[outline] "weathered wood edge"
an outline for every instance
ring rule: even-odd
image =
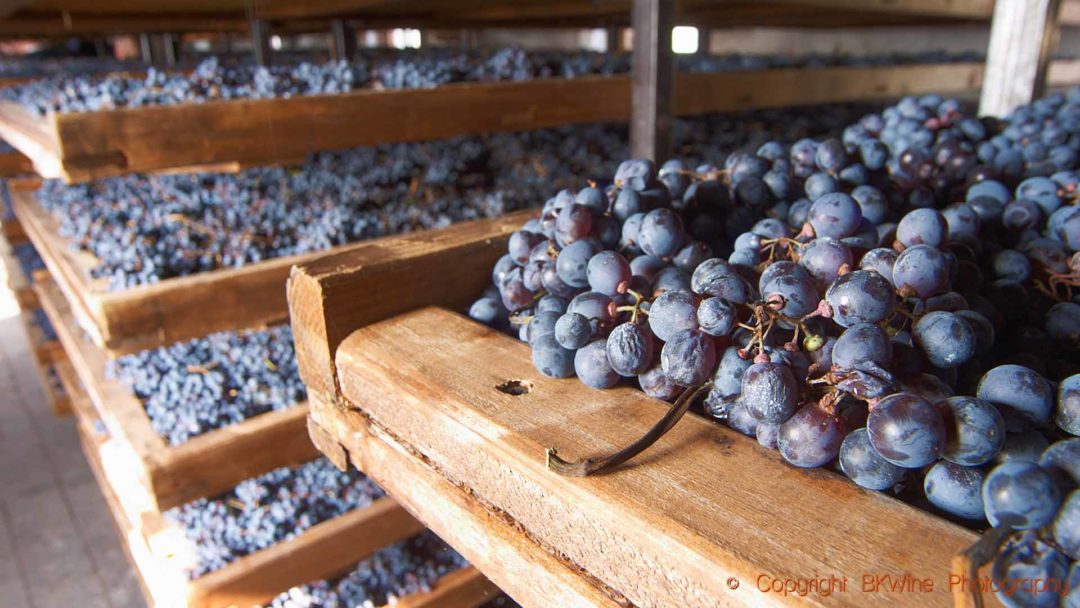
[[[329,397],[310,393],[311,411],[310,428],[318,429],[320,447],[334,460],[345,454],[351,463],[375,481],[416,517],[458,551],[505,592],[517,601],[530,608],[557,606],[561,608],[594,607],[613,608],[626,604],[612,597],[610,590],[600,588],[576,566],[525,536],[516,522],[505,514],[478,502],[468,489],[452,484],[418,454],[403,447],[390,436],[371,426],[360,411],[342,409]]]
[[[424,305],[435,304],[456,308],[468,306],[490,281],[488,271],[474,272],[478,268],[490,268],[505,251],[506,241],[536,210],[524,210],[497,218],[459,223],[446,228],[392,237],[360,244],[349,250],[325,255],[292,269],[287,286],[289,312],[301,376],[310,391],[329,395],[336,395],[336,374],[332,358],[337,346],[354,328]]]

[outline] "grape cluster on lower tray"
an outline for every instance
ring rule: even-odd
[[[647,394],[666,401],[705,393],[703,411],[774,450],[794,467],[834,467],[865,488],[888,492],[976,528],[1007,525],[1018,531],[999,555],[996,571],[1064,580],[1070,564],[1080,557],[1080,438],[1080,387],[1080,173],[1080,93],[1078,89],[1024,106],[1002,120],[973,118],[957,101],[934,96],[911,97],[847,126],[838,138],[765,143],[753,152],[733,152],[718,166],[670,160],[658,168],[649,160],[624,161],[609,180],[593,180],[583,189],[558,191],[512,238],[492,273],[493,286],[469,309],[473,318],[513,333],[531,346],[533,363],[546,376],[577,379],[595,389],[634,381]],[[1001,597],[1008,606],[1057,605],[1062,593]]]
[[[168,73],[150,67],[144,77],[124,73],[93,75],[64,73],[28,83],[0,89],[0,100],[16,102],[35,114],[101,111],[111,109],[200,103],[241,99],[259,99],[334,94],[360,89],[430,88],[457,82],[522,81],[550,77],[571,78],[585,76],[629,73],[630,59],[628,54],[586,52],[527,52],[518,48],[507,48],[471,51],[435,47],[411,51],[363,50],[352,62],[334,61],[325,63],[285,62],[269,67],[209,58],[187,73]],[[734,54],[679,57],[679,69],[696,72],[717,72],[778,67],[846,65],[873,65],[975,61],[979,56],[968,53],[950,54],[940,50],[917,53],[859,57],[819,54],[800,57]]]
[[[206,432],[243,421],[254,416],[295,406],[306,398],[306,390],[299,375],[290,326],[284,325],[263,330],[221,332],[205,337],[147,350],[117,358],[108,363],[107,374],[124,384],[142,401],[153,429],[172,445],[180,444]]]
[[[295,587],[283,593],[267,604],[267,608],[350,608],[362,606],[380,607],[393,604],[402,597],[430,590],[440,578],[467,565],[463,557],[430,532],[425,532],[408,540],[396,543],[377,552],[369,558],[360,562],[344,576],[335,579],[318,581]]]
[[[574,185],[581,176],[601,176],[612,171],[616,159],[625,155],[627,143],[625,126],[590,125],[557,129],[355,149],[347,152],[318,155],[302,166],[257,168],[234,174],[138,175],[114,178],[72,187],[50,180],[37,193],[39,201],[60,223],[60,233],[100,260],[93,276],[108,278],[110,289],[122,289],[178,276],[253,263],[270,258],[310,252],[373,237],[444,226],[457,221],[493,216],[540,203],[547,188]],[[710,116],[676,123],[675,138],[686,156],[704,158],[718,146],[736,146],[772,137],[833,133],[872,106],[854,104],[783,111],[771,110]]]
[[[299,535],[321,522],[329,520],[355,509],[365,508],[385,493],[375,483],[354,469],[342,472],[323,457],[306,464],[291,468],[285,467],[241,482],[232,491],[213,498],[196,500],[164,512],[165,519],[180,527],[196,550],[196,562],[186,572],[193,579],[223,567],[237,559]]]

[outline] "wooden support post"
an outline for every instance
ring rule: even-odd
[[[162,58],[164,65],[171,67],[175,67],[178,61],[179,49],[179,37],[170,33],[165,33],[158,36],[160,43],[162,54]]]
[[[138,38],[140,53],[142,62],[149,65],[153,65],[154,61],[152,43],[150,35],[145,33],[141,33]]]
[[[355,57],[357,49],[357,40],[356,31],[343,19],[335,19],[330,22],[331,36],[331,45],[330,47],[332,59],[336,61],[350,61]]]
[[[1057,42],[1060,0],[997,0],[994,11],[979,110],[980,115],[1004,116],[1020,105],[1028,103],[1043,93],[1045,87],[1047,66]]]
[[[698,34],[698,45],[697,54],[705,56],[711,54],[711,41],[712,29],[705,26],[697,26]]]
[[[653,159],[660,162],[664,161],[670,153],[671,144],[672,102],[674,59],[671,43],[674,12],[673,0],[633,0],[632,21],[634,36],[632,67],[631,153],[633,157]]]
[[[622,51],[621,38],[621,29],[617,26],[610,26],[605,28],[606,40],[606,44],[605,51],[609,53],[613,53]]]
[[[257,65],[265,66],[270,65],[272,58],[272,49],[270,43],[270,25],[267,21],[260,19],[252,19],[249,26],[253,52],[255,61]]]
[[[177,60],[173,37],[169,34],[148,34],[144,33],[139,36],[140,51],[143,62],[158,67],[171,67],[175,65]]]

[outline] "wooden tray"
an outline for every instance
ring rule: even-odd
[[[106,354],[83,338],[70,313],[66,302],[53,284],[42,282],[36,285],[40,300],[98,416],[108,427],[123,467],[135,472],[153,508],[160,511],[200,497],[211,496],[231,488],[243,480],[279,467],[296,465],[310,460],[318,455],[303,432],[307,406],[303,403],[286,410],[259,415],[241,423],[203,434],[177,446],[169,446],[152,428],[141,401],[122,384],[105,377]]]
[[[483,243],[492,249],[488,258],[462,263],[454,248],[429,248],[422,263],[383,262],[353,251],[293,269],[289,294],[294,335],[311,405],[309,431],[319,449],[341,465],[351,459],[417,517],[459,550],[507,593],[527,607],[615,605],[680,606],[824,604],[847,606],[950,606],[949,576],[952,557],[976,539],[972,532],[879,493],[865,491],[833,472],[797,470],[753,440],[700,417],[688,417],[652,449],[614,473],[586,479],[561,478],[545,468],[544,447],[558,446],[568,459],[605,451],[639,436],[666,412],[666,405],[630,388],[595,391],[577,381],[544,379],[532,366],[527,345],[432,304],[460,310],[479,288],[459,295],[428,287],[471,276],[485,282],[506,241]],[[827,598],[788,596],[761,592],[759,585],[833,575],[847,580],[847,591]],[[933,580],[932,593],[863,593],[863,576],[887,576],[906,581]],[[371,306],[357,294],[377,292],[390,274],[400,288],[383,303]],[[510,379],[530,387],[526,395],[514,396],[496,389]]]
[[[74,251],[69,241],[59,236],[56,220],[37,203],[32,192],[26,189],[13,189],[12,195],[15,211],[62,293],[70,304],[74,317],[96,345],[113,355],[130,353],[161,345],[208,335],[220,331],[261,327],[286,321],[287,309],[284,286],[291,266],[323,257],[326,251],[273,259],[235,269],[224,269],[171,279],[122,291],[108,291],[107,280],[91,278],[90,271],[98,262],[87,253]],[[499,234],[516,230],[530,212],[524,211],[482,223],[467,234],[470,239],[483,230]],[[364,241],[336,248],[330,251],[366,250],[373,251],[383,248],[385,238]],[[418,244],[436,238],[433,231],[412,233],[406,240]]]
[[[223,568],[188,582],[180,571],[193,549],[181,531],[170,526],[158,512],[146,508],[147,501],[140,487],[120,470],[110,470],[109,465],[114,446],[107,433],[100,432],[94,422],[95,409],[71,365],[63,363],[59,371],[77,412],[83,449],[119,530],[126,551],[149,603],[159,608],[181,606],[196,608],[257,606],[293,586],[344,572],[354,563],[383,547],[422,531],[422,526],[390,498],[379,499],[370,506],[318,524],[299,536],[233,562]],[[439,581],[430,592],[409,596],[397,605],[419,608],[472,608],[496,594],[497,590],[475,568],[467,568],[448,575]]]
[[[77,182],[126,173],[208,165],[267,164],[300,158],[314,152],[388,143],[437,139],[490,132],[530,130],[569,124],[626,121],[630,118],[630,76],[589,76],[572,79],[544,79],[524,82],[458,83],[431,89],[377,91],[365,90],[335,95],[236,101],[35,116],[12,102],[0,103],[0,136],[31,159],[39,175]],[[981,82],[982,64],[971,63],[873,67],[786,68],[702,74],[678,74],[673,108],[680,115],[768,107],[891,98],[913,93],[937,92],[944,94],[977,92]]]

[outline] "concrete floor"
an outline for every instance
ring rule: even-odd
[[[146,604],[104,500],[82,454],[73,417],[55,418],[47,403],[30,354],[28,340],[18,316],[18,310],[11,292],[0,286],[0,607],[62,608],[77,607],[143,608]]]

